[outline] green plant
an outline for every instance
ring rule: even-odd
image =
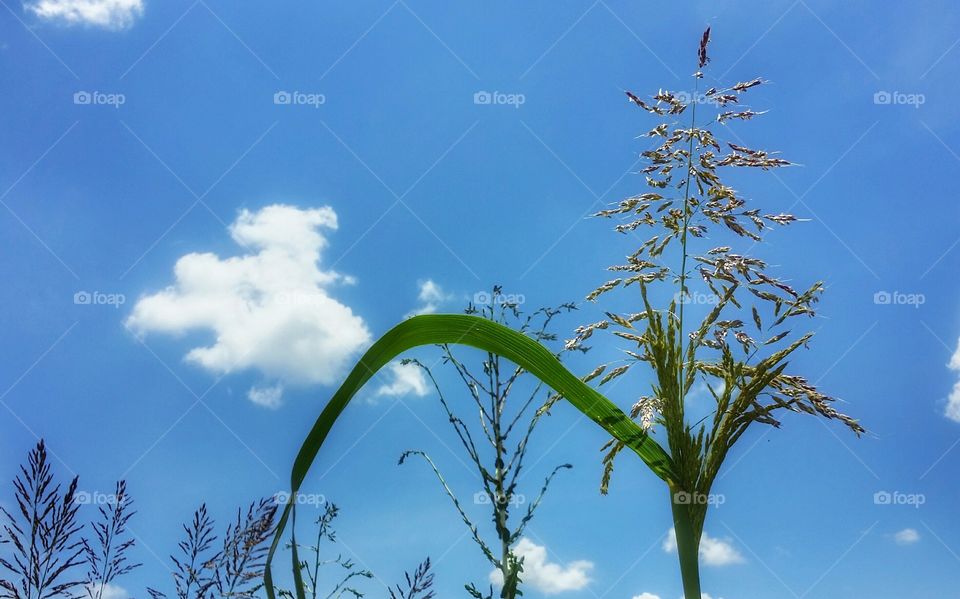
[[[625,217],[617,229],[625,233],[649,226],[663,229],[613,270],[627,274],[606,283],[588,296],[591,301],[618,287],[637,286],[642,306],[636,313],[624,315],[608,312],[606,320],[581,328],[570,346],[575,349],[597,330],[615,328],[617,336],[637,345],[627,353],[628,362],[611,370],[602,365],[581,380],[566,369],[550,351],[528,336],[483,318],[467,315],[423,315],[407,320],[386,333],[363,356],[319,416],[294,462],[291,479],[292,492],[297,492],[328,433],[347,403],[378,369],[409,348],[432,344],[461,344],[497,354],[534,375],[613,436],[605,461],[604,489],[608,485],[614,458],[626,448],[634,452],[669,486],[685,599],[700,599],[698,549],[707,509],[706,497],[729,450],[753,422],[779,426],[772,414],[779,410],[806,412],[841,421],[859,435],[864,430],[856,421],[836,411],[828,398],[802,377],[785,373],[787,357],[810,339],[809,333],[787,342],[783,323],[796,316],[810,315],[824,285],[818,282],[802,292],[767,274],[763,260],[732,252],[730,246],[718,246],[700,253],[692,246],[718,226],[733,233],[736,238],[757,241],[771,224],[784,225],[797,220],[790,214],[763,214],[756,208],[748,209],[736,191],[720,182],[716,170],[728,166],[770,169],[790,164],[774,155],[730,142],[726,154],[711,131],[697,126],[696,111],[699,89],[688,99],[661,89],[649,103],[631,93],[626,94],[633,103],[652,114],[672,118],[690,109],[689,127],[661,123],[648,134],[663,140],[658,148],[643,153],[650,163],[645,169],[652,192],[626,199],[600,215]],[[640,426],[586,382],[601,377],[601,385],[622,375],[641,361],[649,365],[653,377],[652,394],[638,400],[633,411],[645,424]],[[694,261],[703,283],[716,296],[716,303],[694,328],[685,312]],[[704,421],[688,423],[684,403],[697,379],[705,379],[716,407]],[[722,89],[710,88],[702,95],[722,108],[737,104],[742,93],[764,82],[756,79]],[[647,291],[655,282],[675,284],[679,296],[663,309],[654,309]],[[726,318],[726,314],[750,306],[748,321],[772,335],[761,343],[752,339],[742,318]],[[745,109],[721,111],[716,121],[749,120],[760,113]],[[271,550],[271,559],[294,507],[289,505],[281,516]],[[669,452],[649,436],[655,422],[663,427]],[[699,69],[707,65],[708,28],[698,47]],[[298,599],[304,599],[303,587],[294,556],[294,575]],[[668,266],[664,253],[668,246],[677,254]],[[730,348],[729,336],[744,354],[742,359]],[[266,572],[268,594],[271,575],[269,557]],[[760,313],[763,305],[773,314]],[[695,82],[704,77],[698,70]]]
[[[415,347],[439,344],[465,345],[496,354],[512,362],[543,382],[640,457],[654,473],[665,481],[673,480],[673,465],[670,456],[640,427],[610,401],[563,366],[554,353],[524,334],[487,319],[472,315],[441,314],[415,316],[395,326],[369,348],[322,411],[307,437],[294,463],[291,478],[291,494],[299,491],[309,469],[333,425],[348,403],[373,375],[400,354]],[[269,598],[274,599],[271,565],[287,524],[295,513],[295,503],[286,506],[280,517],[265,569],[265,587]],[[296,599],[306,599],[306,590],[300,569],[294,530],[291,548]]]
[[[332,559],[323,559],[323,552],[321,547],[324,542],[336,542],[336,533],[333,528],[332,524],[339,514],[339,509],[334,503],[327,503],[323,512],[315,522],[317,527],[316,544],[311,546],[300,545],[299,549],[305,549],[313,554],[312,564],[306,560],[300,561],[300,570],[307,575],[307,591],[310,599],[338,599],[346,595],[350,595],[356,598],[362,598],[364,594],[351,585],[354,578],[372,578],[373,574],[368,570],[356,568],[356,564],[351,559],[345,559],[340,555]],[[336,566],[341,572],[340,579],[329,592],[324,593],[320,591],[319,582],[322,567],[331,565]],[[292,598],[295,594],[286,589],[278,589],[278,594],[282,597]],[[289,547],[293,550],[292,543]]]
[[[767,170],[792,164],[774,154],[728,142],[724,150],[713,131],[700,125],[697,111],[713,103],[717,114],[707,122],[748,121],[761,114],[738,105],[745,91],[766,83],[760,78],[699,92],[710,36],[709,27],[700,40],[694,92],[686,94],[660,90],[648,102],[627,91],[628,100],[642,109],[665,120],[645,134],[659,143],[642,154],[649,164],[644,170],[651,191],[625,199],[595,216],[621,219],[614,229],[623,235],[655,230],[624,262],[608,268],[618,274],[587,296],[594,302],[613,290],[637,286],[642,306],[632,314],[606,313],[607,319],[579,328],[567,348],[576,349],[597,330],[607,330],[635,346],[625,352],[625,362],[610,370],[610,364],[600,365],[587,379],[602,376],[600,387],[645,363],[653,381],[650,393],[640,397],[631,411],[646,430],[661,425],[675,466],[675,479],[669,483],[680,564],[687,596],[699,597],[698,550],[712,486],[730,449],[754,422],[779,427],[778,411],[804,412],[840,421],[858,435],[865,431],[858,423],[829,405],[834,401],[801,376],[786,374],[787,358],[811,339],[812,333],[791,337],[790,327],[797,316],[812,316],[824,284],[818,281],[800,292],[770,274],[765,261],[745,254],[761,241],[766,230],[798,221],[794,215],[764,213],[722,182],[717,171],[729,166]],[[712,412],[695,423],[688,420],[685,401],[699,380],[713,398]],[[615,438],[607,444],[601,490],[606,493],[616,456],[626,446]],[[664,309],[656,309],[649,298],[654,288],[663,284],[675,295]],[[699,322],[691,322],[694,297],[709,299]],[[730,243],[750,246],[741,254],[717,241],[726,235]],[[688,126],[669,121],[689,111]],[[747,330],[752,326],[762,338],[755,340]]]
[[[543,382],[536,382],[528,393],[522,386],[525,373],[522,368],[505,364],[499,355],[488,352],[479,369],[473,369],[454,354],[449,345],[441,345],[442,362],[453,367],[473,402],[474,411],[479,417],[479,431],[473,431],[455,412],[430,368],[417,360],[404,360],[420,367],[432,382],[442,406],[481,482],[482,489],[473,500],[489,506],[497,540],[497,544],[488,544],[431,458],[422,451],[408,451],[401,456],[400,463],[413,454],[421,457],[428,463],[485,557],[500,572],[503,581],[501,598],[512,599],[519,595],[523,562],[513,551],[513,546],[518,542],[544,496],[554,475],[569,464],[558,465],[545,480],[540,491],[517,520],[511,520],[511,508],[525,501],[525,495],[519,492],[519,479],[532,435],[543,414],[534,404],[542,395]],[[556,314],[575,309],[572,304],[538,310],[531,315],[523,315],[516,303],[496,299],[485,305],[469,305],[465,312],[509,326],[541,343],[555,340],[556,336],[547,330]],[[492,588],[487,596],[470,583],[466,591],[476,599],[485,599],[493,594]],[[509,401],[513,391],[526,393],[515,410]],[[495,285],[489,298],[505,298],[500,287]]]

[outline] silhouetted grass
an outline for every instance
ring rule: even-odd
[[[13,481],[17,510],[12,514],[0,506],[5,522],[0,533],[0,543],[13,546],[13,555],[9,560],[0,558],[0,565],[6,573],[0,580],[0,597],[12,599],[46,599],[54,597],[67,597],[85,582],[78,569],[84,562],[84,545],[79,533],[83,527],[77,516],[80,505],[76,500],[78,477],[74,477],[63,492],[53,476],[45,443],[41,440],[28,455],[26,465],[21,465],[19,474]]]

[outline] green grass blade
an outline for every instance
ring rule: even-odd
[[[304,442],[294,464],[291,477],[291,501],[285,508],[279,521],[265,570],[265,587],[269,599],[275,599],[271,571],[272,560],[288,520],[292,514],[300,487],[335,421],[353,397],[376,372],[400,354],[415,347],[438,344],[466,345],[496,354],[517,364],[549,386],[614,437],[638,454],[655,474],[668,483],[676,479],[672,462],[667,452],[614,404],[567,369],[550,350],[523,334],[484,318],[467,315],[420,315],[407,320],[390,330],[367,351],[323,410]],[[298,599],[304,599],[299,569],[294,551],[294,575]]]

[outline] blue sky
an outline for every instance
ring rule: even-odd
[[[721,557],[703,569],[704,588],[713,598],[958,597],[960,389],[957,385],[960,290],[955,176],[960,159],[956,104],[960,10],[946,0],[907,5],[809,0],[723,3],[501,2],[228,3],[213,0],[3,1],[0,10],[0,61],[7,91],[0,96],[0,214],[3,341],[0,346],[1,479],[7,480],[38,435],[46,438],[62,475],[78,472],[85,492],[109,492],[115,479],[126,478],[140,510],[132,522],[143,567],[120,583],[133,597],[164,584],[181,523],[204,500],[223,523],[239,504],[283,490],[298,445],[354,353],[414,310],[454,311],[495,282],[524,298],[526,308],[582,299],[630,245],[587,214],[644,188],[635,163],[653,121],[623,99],[623,89],[645,94],[688,87],[699,33],[713,27],[709,76],[732,82],[763,76],[772,83],[751,91],[752,108],[770,111],[761,119],[731,126],[728,139],[781,151],[800,167],[735,176],[731,183],[763,207],[812,219],[778,233],[756,250],[795,281],[827,281],[812,348],[792,364],[836,397],[871,431],[863,440],[809,417],[790,417],[781,431],[751,430],[734,451],[715,489],[726,501],[709,516],[706,529]],[[463,495],[475,492],[437,402],[408,372],[388,371],[344,414],[306,486],[341,506],[339,551],[375,571],[370,597],[429,554],[437,564],[439,596],[461,596],[463,582],[485,582],[489,569],[425,465],[395,466],[403,449],[428,450]],[[575,464],[558,478],[527,538],[547,554],[530,597],[546,596],[552,575],[590,578],[554,596],[671,599],[681,594],[675,556],[662,548],[670,524],[666,491],[640,463],[622,459],[609,497],[597,494],[603,433],[562,406],[542,425],[533,451],[544,456],[528,473],[531,494],[556,463]],[[243,312],[236,289],[292,292],[283,309]],[[555,326],[561,338],[598,317],[599,308],[587,305]],[[638,378],[610,394],[625,409],[647,388]],[[922,506],[875,504],[878,491],[923,497]],[[577,373],[593,368],[595,355],[570,361]],[[494,103],[475,102],[475,95],[497,92]]]

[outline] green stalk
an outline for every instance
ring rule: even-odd
[[[689,206],[691,180],[694,168],[693,160],[694,138],[699,77],[695,82],[691,111],[686,177],[684,195],[684,210],[681,243],[681,267],[679,281],[680,292],[678,350],[678,382],[677,389],[680,420],[675,426],[683,427],[686,388],[685,373],[685,355],[684,309],[687,291],[686,286],[688,253],[688,233],[691,214]],[[670,495],[684,595],[684,599],[701,599],[699,568],[699,547],[700,537],[695,531],[691,510],[692,505],[678,502],[678,489],[670,484]],[[673,453],[679,448],[671,447]]]
[[[676,541],[684,592],[684,599],[701,599],[699,567],[699,537],[694,531],[691,510],[691,505],[676,501],[678,496],[671,484],[671,496],[670,496]]]

